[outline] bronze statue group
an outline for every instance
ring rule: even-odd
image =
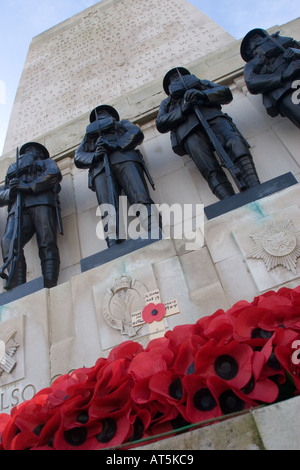
[[[235,191],[223,168],[228,170],[239,192],[260,184],[248,143],[236,126],[231,117],[222,111],[222,106],[231,102],[233,98],[229,87],[198,78],[183,67],[176,67],[167,72],[163,80],[163,87],[167,96],[161,103],[156,120],[157,131],[170,134],[172,150],[180,156],[189,155],[206,181],[213,194],[220,200],[234,195]],[[0,275],[6,282],[4,288],[9,290],[26,282],[26,263],[23,248],[36,233],[44,287],[49,288],[57,285],[60,265],[60,258],[57,243],[57,229],[62,233],[59,198],[60,184],[62,176],[56,162],[51,159],[47,149],[39,143],[27,142],[17,152],[16,161],[8,168],[4,185],[0,190],[0,206],[8,206],[7,224],[2,241],[3,266],[0,270]],[[119,117],[117,110],[107,105],[100,105],[93,110],[83,139],[75,154],[74,164],[79,168],[88,170],[88,187],[96,193],[98,204],[111,204],[116,207],[122,191],[127,197],[130,205],[138,204],[146,207],[148,216],[142,223],[147,231],[151,222],[151,207],[153,203],[146,180],[155,187],[138,147],[144,141],[143,133],[137,125]],[[245,62],[244,77],[248,90],[253,94],[261,94],[266,111],[272,117],[279,115],[287,118],[300,129],[300,100],[293,99],[295,80],[300,79],[300,43],[292,38],[281,36],[277,33],[270,35],[264,29],[253,29],[245,36],[241,44],[241,55]],[[112,237],[109,219],[105,227],[107,247],[123,242],[119,237]]]

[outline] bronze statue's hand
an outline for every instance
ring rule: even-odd
[[[194,104],[199,100],[203,99],[204,97],[204,93],[196,89],[189,89],[191,90],[187,90],[184,95],[184,100],[187,102],[193,102]]]
[[[100,151],[100,153],[110,153],[116,150],[117,146],[113,143],[103,138],[99,138],[96,145],[96,152]]]
[[[300,60],[294,60],[289,64],[287,68],[283,71],[282,76],[283,79],[290,80],[298,77],[300,73]]]
[[[19,192],[26,193],[28,193],[32,191],[30,187],[27,183],[21,181],[17,178],[15,178],[10,181],[10,196],[13,197]]]
[[[181,108],[182,114],[186,114],[190,113],[193,109],[193,107],[195,103],[191,102],[187,102],[185,100],[181,106]]]
[[[95,156],[97,160],[101,160],[103,157],[105,153],[107,153],[106,147],[98,145],[100,146],[97,146],[95,152]]]
[[[283,55],[283,58],[289,62],[293,60],[295,60],[300,59],[300,49],[292,48],[288,48]]]

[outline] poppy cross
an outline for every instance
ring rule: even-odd
[[[159,289],[156,289],[145,294],[145,306],[142,311],[135,312],[131,314],[132,320],[132,326],[136,327],[148,323],[151,336],[159,337],[165,334],[166,327],[165,323],[164,318],[165,317],[180,313],[177,299],[162,303]]]

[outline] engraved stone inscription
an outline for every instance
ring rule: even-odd
[[[88,112],[96,105],[102,102],[110,102],[116,98],[164,76],[167,67],[192,61],[232,41],[232,37],[199,10],[192,6],[185,0],[117,0],[107,2],[103,1],[34,38],[30,47],[16,97],[4,149],[4,153],[14,148],[25,139],[31,140]]]

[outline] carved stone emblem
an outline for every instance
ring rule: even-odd
[[[132,313],[143,309],[145,305],[145,296],[148,291],[146,287],[140,282],[136,280],[132,280],[128,275],[121,275],[116,279],[112,288],[107,293],[104,298],[103,305],[103,315],[105,320],[111,327],[120,331],[121,333],[130,337],[135,336],[141,327],[134,327],[132,324]]]
[[[255,243],[255,247],[248,253],[247,258],[262,259],[265,263],[266,267],[268,271],[278,266],[282,266],[294,273],[296,273],[296,263],[299,256],[300,258],[300,231],[294,228],[293,224],[290,220],[283,222],[269,222],[265,223],[262,229],[250,236]]]
[[[16,361],[14,356],[19,345],[15,340],[16,330],[10,327],[3,329],[0,328],[0,376],[5,372],[9,374],[12,372],[16,365]]]

